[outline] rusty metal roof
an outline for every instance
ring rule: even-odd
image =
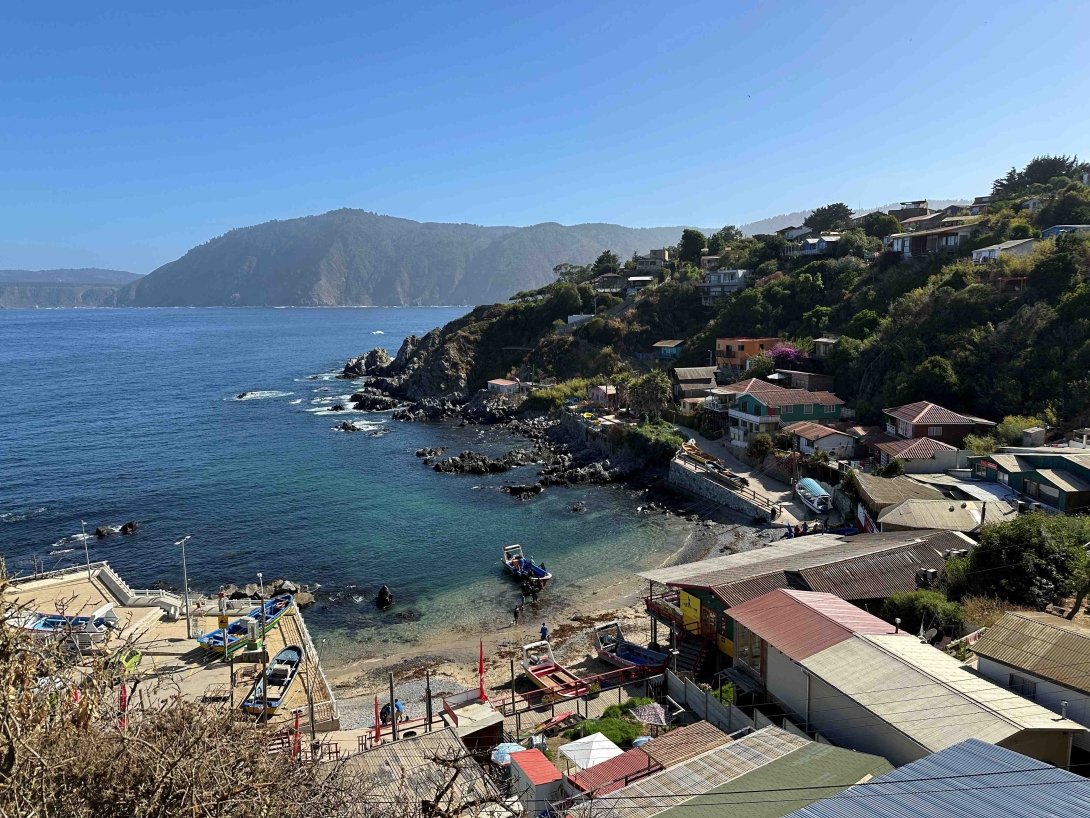
[[[895,627],[832,594],[781,589],[732,608],[729,615],[735,622],[743,625],[793,660],[800,661],[848,639],[857,634],[896,634]],[[900,634],[908,639],[912,636],[900,630]]]
[[[808,590],[831,593],[845,600],[865,600],[885,598],[896,592],[910,592],[917,590],[916,579],[917,571],[921,569],[943,570],[945,563],[942,551],[955,548],[966,548],[966,541],[958,539],[956,543],[941,547],[946,538],[935,537],[927,542],[911,544],[868,555],[862,555],[786,573],[790,584]]]
[[[570,783],[584,792],[603,795],[623,787],[632,782],[663,769],[659,763],[638,748],[634,748],[620,755],[602,762],[569,777]]]
[[[857,471],[854,477],[859,492],[865,504],[872,513],[880,511],[886,507],[911,499],[940,500],[944,497],[939,490],[922,484],[906,476],[888,478],[867,474]]]
[[[693,724],[669,731],[637,748],[663,767],[670,767],[688,760],[731,741],[730,737],[718,728],[706,721],[700,721]]]
[[[1023,669],[1035,675],[1090,694],[1090,629],[1047,613],[1008,612],[973,645],[973,651],[979,655],[1018,669]]]

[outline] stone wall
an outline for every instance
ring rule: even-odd
[[[676,490],[703,498],[752,517],[762,517],[768,520],[769,512],[765,508],[707,477],[699,471],[688,466],[676,458],[670,462],[668,484]]]

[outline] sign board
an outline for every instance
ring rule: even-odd
[[[268,664],[268,653],[264,650],[244,650],[235,655],[236,661],[245,663]]]
[[[229,617],[223,613],[218,616],[218,626],[220,630],[226,629],[229,625]]]

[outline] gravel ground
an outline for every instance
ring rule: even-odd
[[[372,726],[374,722],[374,699],[365,696],[339,700],[338,709],[341,719],[341,729],[347,730],[358,729]],[[426,695],[424,677],[395,684],[394,697],[401,700],[409,718],[423,717],[426,713],[425,699]],[[441,711],[443,696],[461,692],[467,688],[453,680],[441,676],[432,678],[431,685],[433,704],[433,713]],[[379,703],[380,707],[388,701],[389,695],[387,691],[384,695],[380,694]]]

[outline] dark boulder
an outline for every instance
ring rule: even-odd
[[[526,485],[514,485],[504,486],[500,489],[506,493],[518,498],[523,499],[540,494],[544,491],[544,487],[540,484]]]
[[[120,529],[120,534],[132,534],[136,532],[138,525],[135,521],[130,521],[123,524]]]
[[[376,606],[380,609],[384,610],[389,608],[394,604],[394,600],[391,590],[384,584],[379,591],[376,600]]]
[[[334,412],[338,412],[345,411],[344,405],[337,403],[330,407],[328,411]]]
[[[113,529],[108,526],[98,526],[95,530],[95,536],[100,539],[109,536],[114,533]]]

